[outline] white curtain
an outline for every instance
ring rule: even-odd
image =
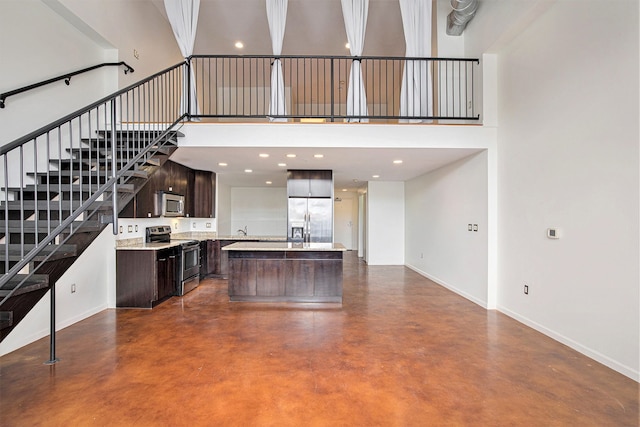
[[[181,53],[186,58],[192,55],[195,41],[200,3],[200,0],[164,0],[165,8],[170,23]],[[195,84],[195,75],[193,69],[191,69],[191,83],[190,88],[186,89],[187,81],[186,75],[184,79],[184,88],[181,101],[181,111],[186,113],[187,98],[190,92],[190,110],[192,115],[197,115],[200,113],[197,101],[197,94]]]
[[[416,61],[406,60],[401,87],[400,110],[400,116],[424,116],[433,115],[432,104],[433,100],[431,66],[427,61]],[[406,57],[431,57],[431,32],[432,4],[431,0],[399,0],[406,44]],[[420,119],[409,120],[403,119],[404,122],[416,122],[429,121]]]
[[[266,0],[267,15],[272,43],[273,56],[277,56],[281,55],[286,22],[288,0]],[[271,74],[271,86],[269,115],[286,115],[285,91],[281,59],[275,59],[272,65]],[[281,118],[269,117],[270,121],[287,121],[287,118]]]
[[[369,2],[368,0],[341,0],[343,14],[348,41],[350,45],[350,50],[351,56],[361,56],[363,51]],[[347,115],[365,116],[368,115],[367,103],[365,89],[362,74],[361,64],[359,60],[353,60],[350,72],[347,96]],[[349,122],[368,122],[368,119],[348,119]]]

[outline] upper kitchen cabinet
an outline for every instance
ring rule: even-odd
[[[331,170],[289,170],[287,178],[287,189],[288,197],[304,197],[321,198],[333,196],[333,182]]]
[[[185,196],[185,215],[191,217],[211,218],[214,214],[215,173],[204,171],[197,171],[172,161],[168,161],[154,173],[128,206],[118,215],[123,218],[131,217],[136,218],[156,217],[160,215],[155,209],[156,199],[159,191],[169,192]]]
[[[193,193],[194,197],[194,212],[193,216],[200,218],[213,218],[215,214],[215,186],[216,174],[212,172],[195,170]]]

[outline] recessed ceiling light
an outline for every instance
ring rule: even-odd
[[[288,165],[285,163],[278,163],[278,166],[281,167],[285,167]]]
[[[341,192],[345,192],[348,191],[346,188],[341,190],[343,191]]]
[[[265,153],[261,153],[260,152],[259,157],[264,158],[268,158],[269,156],[269,154]]]
[[[350,49],[350,43],[347,42],[345,45],[345,47],[346,49]]]
[[[401,160],[394,160],[393,163],[396,164],[401,164],[404,162]]]
[[[291,158],[295,158],[296,156],[296,154],[287,154],[286,157]]]
[[[235,44],[235,47],[239,49],[241,49],[245,46],[244,45],[241,41],[237,41]]]
[[[218,165],[221,166],[227,166],[227,163],[221,162],[219,162]]]
[[[248,173],[252,173],[253,172],[252,169],[245,169],[244,172]]]
[[[267,185],[271,185],[272,183],[272,181],[267,181],[265,182]]]
[[[325,156],[322,154],[315,154],[314,157],[317,158],[322,158]]]
[[[359,180],[357,179],[353,179],[354,184],[355,183],[359,182]]]
[[[375,178],[379,178],[381,176],[379,175],[374,175],[371,177]]]

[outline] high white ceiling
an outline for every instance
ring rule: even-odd
[[[368,180],[405,181],[472,154],[480,150],[464,149],[320,148],[295,148],[181,147],[171,159],[196,169],[216,171],[220,182],[231,186],[250,187],[266,186],[266,180],[279,187],[286,186],[286,169],[330,169],[334,171],[336,194],[344,188],[352,191],[363,188]],[[201,0],[194,54],[271,54],[272,50],[266,13],[265,0]],[[286,27],[282,53],[286,55],[349,55],[340,0],[289,0]],[[370,0],[364,49],[363,55],[378,56],[403,56],[405,51],[404,35],[398,0]],[[437,0],[438,8],[451,9],[450,0]],[[165,17],[163,0],[151,0]],[[234,45],[239,40],[245,45],[241,51]],[[403,163],[397,166],[391,162],[396,159],[402,159]],[[297,155],[296,159],[285,158],[291,152]],[[258,157],[260,153],[270,154],[268,159]],[[220,167],[217,162],[226,162],[230,166]],[[322,159],[313,158],[314,154],[324,154]],[[276,166],[280,162],[286,162],[286,167]],[[246,173],[243,169],[252,169],[253,173]]]

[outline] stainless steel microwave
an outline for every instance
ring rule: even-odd
[[[180,217],[185,215],[185,196],[176,194],[159,191],[157,194],[155,210],[156,210],[156,215],[168,217]]]

